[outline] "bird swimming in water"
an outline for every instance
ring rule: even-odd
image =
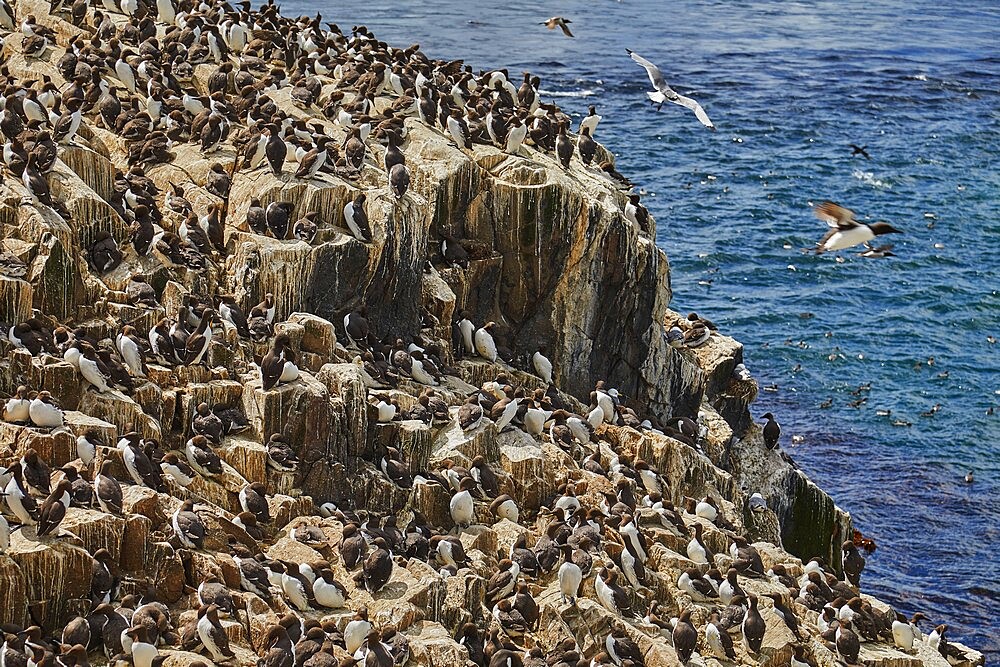
[[[658,104],[657,111],[662,107],[663,103],[668,101],[687,108],[694,112],[698,120],[710,130],[716,130],[714,125],[707,114],[699,103],[691,98],[679,95],[667,84],[661,70],[651,62],[643,58],[629,49],[625,49],[631,58],[645,68],[651,83],[656,90],[646,93],[651,101]]]
[[[867,241],[864,245],[866,249],[858,254],[862,257],[869,258],[881,258],[895,256],[895,253],[892,252],[893,244],[885,244],[873,247]]]

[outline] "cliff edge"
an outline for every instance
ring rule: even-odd
[[[0,109],[5,167],[0,199],[0,393],[8,397],[0,427],[0,478],[6,491],[0,548],[0,613],[9,652],[50,651],[67,665],[110,660],[258,664],[538,664],[675,664],[689,647],[696,662],[832,665],[842,660],[886,667],[982,663],[982,655],[948,640],[894,647],[894,611],[845,579],[841,545],[853,538],[849,517],[764,439],[749,411],[757,383],[738,374],[743,346],[704,323],[670,311],[669,262],[602,146],[585,165],[567,116],[540,101],[530,76],[519,89],[501,73],[482,73],[380,43],[362,27],[347,36],[313,18],[283,19],[272,4],[255,11],[223,2],[59,4],[21,0],[0,10],[6,87]],[[826,606],[861,638],[858,652],[824,639]],[[563,559],[581,571],[579,595],[565,600]],[[80,650],[60,631],[73,622],[89,627]],[[757,644],[742,623],[758,606],[764,626]]]

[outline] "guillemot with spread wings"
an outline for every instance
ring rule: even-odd
[[[846,249],[870,241],[879,235],[903,232],[884,222],[876,222],[869,224],[862,223],[856,220],[854,212],[831,201],[826,201],[814,207],[814,212],[817,217],[827,223],[831,228],[816,245],[816,253]]]

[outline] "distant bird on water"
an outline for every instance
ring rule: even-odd
[[[630,50],[626,49],[631,58],[646,69],[647,74],[653,86],[657,90],[646,93],[650,100],[658,104],[657,111],[662,107],[663,103],[668,101],[685,107],[693,111],[699,121],[709,129],[714,131],[715,127],[700,104],[695,100],[678,94],[667,84],[661,70],[652,63]]]
[[[867,151],[867,145],[863,146],[859,146],[855,144],[848,144],[852,151],[851,155],[853,156],[860,155],[867,159],[871,159],[870,155]]]
[[[903,233],[886,222],[876,222],[869,224],[862,223],[856,220],[854,212],[830,201],[826,201],[813,208],[817,217],[827,223],[831,228],[819,241],[816,248],[816,253],[846,249],[872,240],[877,236],[890,233]]]
[[[545,25],[549,30],[554,30],[557,26],[562,30],[563,34],[570,38],[574,37],[567,24],[572,23],[572,21],[560,16],[554,16],[543,22],[541,22],[541,25]]]
[[[892,252],[893,244],[886,244],[873,247],[869,243],[865,242],[865,250],[859,253],[861,257],[872,258],[881,258],[895,256],[895,253]]]

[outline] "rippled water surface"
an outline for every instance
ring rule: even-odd
[[[783,446],[880,546],[864,573],[864,587],[910,614],[921,609],[937,622],[948,621],[951,636],[1000,658],[1000,556],[1000,343],[991,346],[986,336],[1000,336],[1000,46],[1000,6],[993,2],[675,2],[656,0],[474,3],[437,0],[335,4],[298,0],[283,4],[284,12],[322,13],[346,29],[363,22],[382,39],[401,47],[417,41],[432,58],[464,58],[477,69],[508,67],[513,78],[526,68],[541,76],[547,96],[577,115],[593,103],[604,117],[596,137],[618,155],[618,168],[641,186],[658,226],[658,242],[671,258],[675,310],[704,313],[745,344],[746,363],[764,387],[754,413],[773,410],[783,425]],[[843,263],[799,252],[825,232],[809,208],[826,197],[906,230],[891,239],[898,257],[872,261],[845,251]],[[624,54],[627,46],[659,64],[674,87],[700,100],[719,129],[710,134],[679,106],[656,113],[644,100],[645,73]],[[554,13],[572,18],[573,40],[537,24]],[[867,145],[873,159],[851,158],[848,143]],[[963,484],[966,471],[975,470],[975,484]],[[871,392],[853,393],[870,381]]]

